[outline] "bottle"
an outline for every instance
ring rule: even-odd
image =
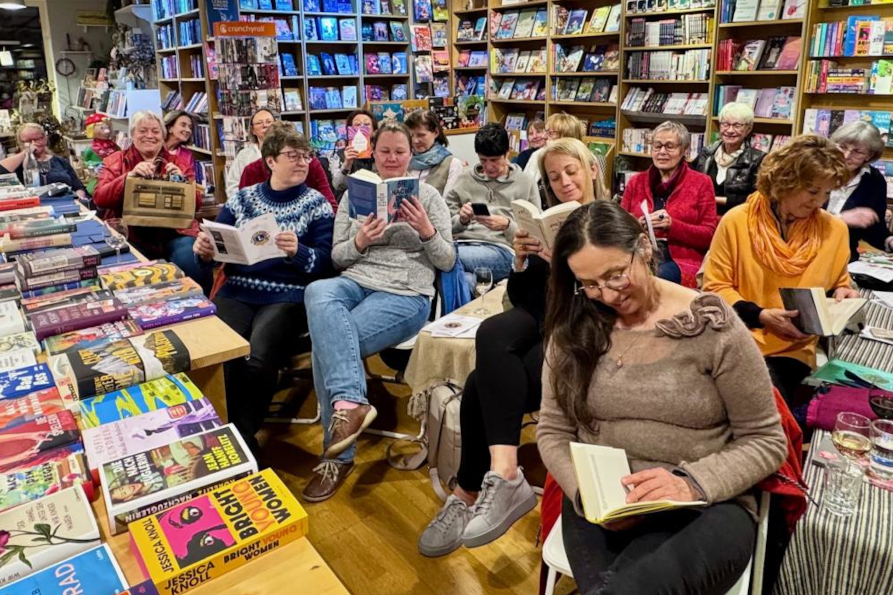
[[[40,172],[36,157],[34,155],[30,147],[26,149],[26,154],[23,166],[23,175],[24,185],[27,187],[37,187],[41,186]]]

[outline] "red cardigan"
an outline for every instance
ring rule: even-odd
[[[305,182],[307,186],[321,193],[332,206],[333,211],[337,213],[338,203],[330,186],[324,170],[318,158],[314,157],[310,164],[307,178]],[[247,165],[243,171],[240,180],[239,187],[240,189],[260,183],[266,182],[270,177],[270,171],[267,167],[262,157],[261,158]]]
[[[671,257],[680,268],[683,286],[696,288],[696,275],[708,250],[718,223],[713,185],[711,179],[706,175],[695,171],[684,164],[685,169],[676,187],[666,202],[666,209],[671,218],[671,226],[668,233],[662,230],[656,230],[656,236],[667,238]],[[653,212],[654,203],[649,181],[649,172],[645,171],[632,176],[626,187],[621,205],[627,211],[637,218],[642,216],[641,202],[647,201],[649,212]]]

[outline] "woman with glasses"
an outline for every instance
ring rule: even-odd
[[[870,164],[881,157],[884,149],[884,143],[878,130],[873,124],[860,120],[844,125],[832,134],[831,138],[843,151],[850,176],[845,184],[832,192],[826,210],[844,221],[848,225],[851,260],[858,260],[858,248],[859,241],[864,241],[876,248],[893,250],[890,233],[885,221],[887,197],[887,185],[883,174]]]
[[[251,344],[250,357],[234,359],[225,365],[228,415],[256,454],[258,445],[255,437],[276,389],[277,372],[290,355],[294,339],[308,329],[304,302],[305,288],[309,283],[330,273],[330,260],[334,214],[329,204],[321,194],[305,185],[312,153],[309,142],[288,126],[274,126],[266,133],[262,148],[262,156],[271,172],[270,180],[241,190],[223,206],[217,218],[217,222],[239,227],[262,215],[273,214],[279,231],[272,240],[283,253],[282,257],[263,261],[253,265],[226,265],[226,280],[214,298],[218,316]],[[214,256],[213,239],[201,231],[193,249],[207,268]]]
[[[800,313],[784,308],[779,289],[784,287],[821,288],[838,300],[857,296],[847,270],[849,259],[848,231],[845,223],[821,208],[836,189],[851,177],[843,152],[830,140],[814,135],[802,135],[793,138],[787,145],[768,154],[763,161],[757,183],[757,189],[744,206],[729,213],[721,220],[705,264],[704,290],[715,292],[724,298],[748,327],[765,359],[774,383],[800,422],[805,421],[805,408],[797,408],[794,399],[796,389],[816,365],[815,350],[819,338],[800,332],[792,321]]]
[[[546,350],[537,443],[544,463],[564,492],[561,520],[565,550],[580,593],[654,593],[720,595],[728,591],[747,567],[754,549],[756,505],[752,487],[779,468],[786,454],[786,443],[765,365],[745,326],[719,296],[700,293],[656,277],[655,253],[639,222],[614,202],[597,201],[573,212],[559,231],[553,251],[545,327]],[[628,503],[663,500],[705,502],[704,506],[664,511],[595,525],[585,518],[570,448],[571,441],[625,450],[631,473],[621,479]]]
[[[750,136],[753,126],[754,112],[747,104],[732,102],[725,105],[719,113],[720,140],[702,149],[693,165],[693,169],[708,175],[713,183],[717,206],[720,215],[745,202],[748,196],[755,191],[758,171],[765,153],[750,146]]]
[[[585,133],[585,128],[582,122],[574,116],[564,113],[558,113],[550,115],[546,120],[544,132],[545,140],[545,146],[554,141],[564,138],[573,138],[581,141]],[[542,147],[531,154],[523,171],[532,176],[538,184],[542,182],[540,163],[543,153]]]
[[[444,197],[450,191],[458,179],[464,168],[462,161],[454,156],[447,148],[448,141],[438,117],[433,111],[415,111],[406,119],[405,123],[412,135],[412,147],[413,155],[409,167],[408,175],[416,177],[434,188]]]
[[[513,307],[507,311],[484,320],[477,332],[475,343],[476,368],[466,379],[460,410],[462,445],[457,487],[421,535],[418,544],[419,552],[430,557],[448,554],[461,546],[476,547],[495,541],[536,505],[536,498],[518,463],[517,456],[523,415],[540,409],[543,351],[542,327],[546,309],[546,296],[551,260],[551,253],[525,231],[518,229],[513,240],[514,260],[506,291]],[[541,178],[550,181],[549,206],[572,201],[588,204],[597,199],[594,188],[603,185],[594,157],[583,143],[575,139],[559,139],[543,149]]]
[[[37,123],[27,123],[20,126],[16,133],[16,137],[20,151],[0,161],[0,174],[15,173],[20,182],[24,182],[24,162],[29,150],[37,161],[40,174],[40,184],[44,185],[58,182],[67,184],[79,198],[86,198],[87,194],[85,186],[78,177],[71,165],[67,160],[52,153],[47,146],[48,139],[45,130]]]
[[[623,208],[639,219],[642,225],[646,226],[642,204],[646,205],[658,244],[659,254],[658,277],[690,287],[696,287],[696,276],[714,234],[718,220],[712,182],[707,176],[690,168],[685,160],[690,144],[690,135],[686,128],[677,122],[666,121],[655,128],[652,134],[651,154],[653,164],[647,171],[634,174],[627,184],[621,204]]]

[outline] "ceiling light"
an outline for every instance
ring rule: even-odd
[[[11,10],[20,10],[26,8],[25,4],[25,0],[2,0],[0,3],[0,9]]]

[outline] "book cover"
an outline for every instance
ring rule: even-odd
[[[29,220],[10,224],[7,228],[7,233],[12,240],[17,240],[70,233],[77,231],[77,224],[64,217],[56,218],[45,218]]]
[[[75,281],[21,292],[23,298],[31,298],[38,297],[85,288],[100,288],[100,279],[85,279],[87,280]]]
[[[6,353],[17,350],[25,350],[33,352],[35,354],[39,354],[41,350],[40,344],[35,337],[33,332],[28,331],[14,334],[0,337],[0,353]]]
[[[565,28],[562,34],[567,35],[582,34],[588,13],[586,9],[576,9],[571,11],[570,11]]]
[[[287,487],[271,469],[265,470],[211,492],[192,501],[146,518],[130,526],[131,544],[143,571],[164,595],[174,595],[190,577],[204,583],[240,566],[260,555],[270,552],[306,535],[308,531],[308,516]]]
[[[0,430],[0,473],[5,473],[28,465],[44,453],[67,445],[79,443],[80,433],[73,415],[69,410],[56,413],[51,413],[16,426]]]
[[[394,178],[383,180],[371,171],[361,170],[348,176],[348,186],[349,208],[350,217],[362,221],[371,215],[381,218],[389,224],[402,221],[400,209],[402,201],[410,197],[419,195],[419,181],[416,177]]]
[[[432,48],[432,40],[429,25],[425,24],[421,25],[412,25],[412,51],[430,51]]]
[[[35,353],[31,350],[17,349],[8,352],[0,353],[0,371],[8,371],[37,364]]]
[[[0,252],[9,253],[37,250],[47,248],[72,246],[72,237],[70,233],[57,234],[39,237],[18,239],[13,239],[7,234],[3,235],[0,241]]]
[[[17,275],[16,280],[16,285],[19,290],[23,292],[31,291],[42,288],[68,284],[97,278],[98,276],[96,267],[88,267],[86,268],[63,271],[27,278]]]
[[[446,48],[448,43],[447,23],[439,23],[431,23],[430,27],[431,33],[431,42],[433,48]]]
[[[527,38],[532,36],[536,19],[536,10],[529,10],[520,12],[515,29],[513,33],[513,38]]]
[[[107,300],[92,302],[84,302],[37,313],[30,317],[31,323],[37,340],[41,341],[50,336],[121,320],[127,318],[128,310],[115,298]]]
[[[807,378],[806,383],[813,385],[818,385],[824,382],[863,389],[867,386],[875,386],[886,391],[893,391],[893,373],[852,363],[837,359],[832,359]]]
[[[94,428],[84,428],[83,441],[89,468],[94,472],[107,462],[155,448],[159,448],[176,441],[224,425],[207,398],[202,398],[151,411],[98,426]]]
[[[16,267],[20,275],[26,278],[52,274],[63,271],[83,269],[89,267],[95,267],[101,265],[101,256],[95,247],[88,245],[73,248],[34,252],[19,256],[16,260]]]
[[[520,13],[516,11],[504,13],[499,25],[499,30],[494,39],[509,39],[513,37],[515,29],[516,29]]]
[[[21,579],[100,544],[100,533],[91,506],[81,486],[74,486],[0,513],[0,525],[7,536],[4,552],[16,552],[11,556],[0,556],[0,586]]]
[[[5,302],[0,302],[0,336],[25,332],[25,322],[21,314],[17,305],[14,301],[7,301]]]
[[[127,530],[127,523],[161,511],[164,500],[201,488],[221,483],[238,474],[257,472],[257,464],[236,428],[230,424],[181,439],[162,446],[106,462],[100,468],[103,497],[106,503],[110,533],[116,534]]]
[[[49,367],[45,364],[36,365],[0,373],[0,399],[17,399],[28,395],[34,392],[55,388],[55,383]]]
[[[82,428],[95,428],[107,423],[111,423],[121,420],[204,398],[200,390],[185,374],[180,373],[167,376],[125,389],[108,393],[78,402],[79,417]]]
[[[39,296],[21,299],[21,308],[28,319],[36,313],[85,302],[93,302],[107,300],[116,297],[112,292],[95,287],[86,287]]]
[[[47,389],[33,392],[20,398],[0,400],[0,428],[9,429],[46,417],[51,414],[66,411],[60,398],[58,390],[54,387]]]
[[[144,304],[166,299],[200,297],[203,293],[200,285],[188,276],[179,279],[154,285],[120,290],[114,292],[115,297],[127,308],[132,308]]]
[[[203,297],[172,298],[140,305],[129,309],[129,315],[142,329],[147,330],[176,323],[216,314],[216,307],[214,303]]]
[[[105,274],[101,271],[100,280],[103,288],[114,291],[121,289],[146,286],[182,278],[185,273],[174,264],[170,263],[158,263],[150,265],[137,267],[124,271]]]
[[[25,578],[3,587],[3,595],[73,595],[83,593],[93,595],[114,595],[127,588],[127,583],[123,574],[108,545],[103,544],[77,554],[68,559],[54,564]]]
[[[67,448],[59,449],[58,457],[27,468],[0,474],[0,510],[4,510],[24,504],[77,485],[81,485],[88,499],[92,500],[94,495],[93,483],[88,470],[82,448],[78,450]]]
[[[78,349],[92,349],[112,341],[118,341],[143,334],[143,329],[134,321],[128,319],[72,331],[53,336],[47,337],[44,342],[48,355],[57,355]]]
[[[347,19],[339,19],[340,39],[343,41],[357,41],[356,21],[352,17]]]

